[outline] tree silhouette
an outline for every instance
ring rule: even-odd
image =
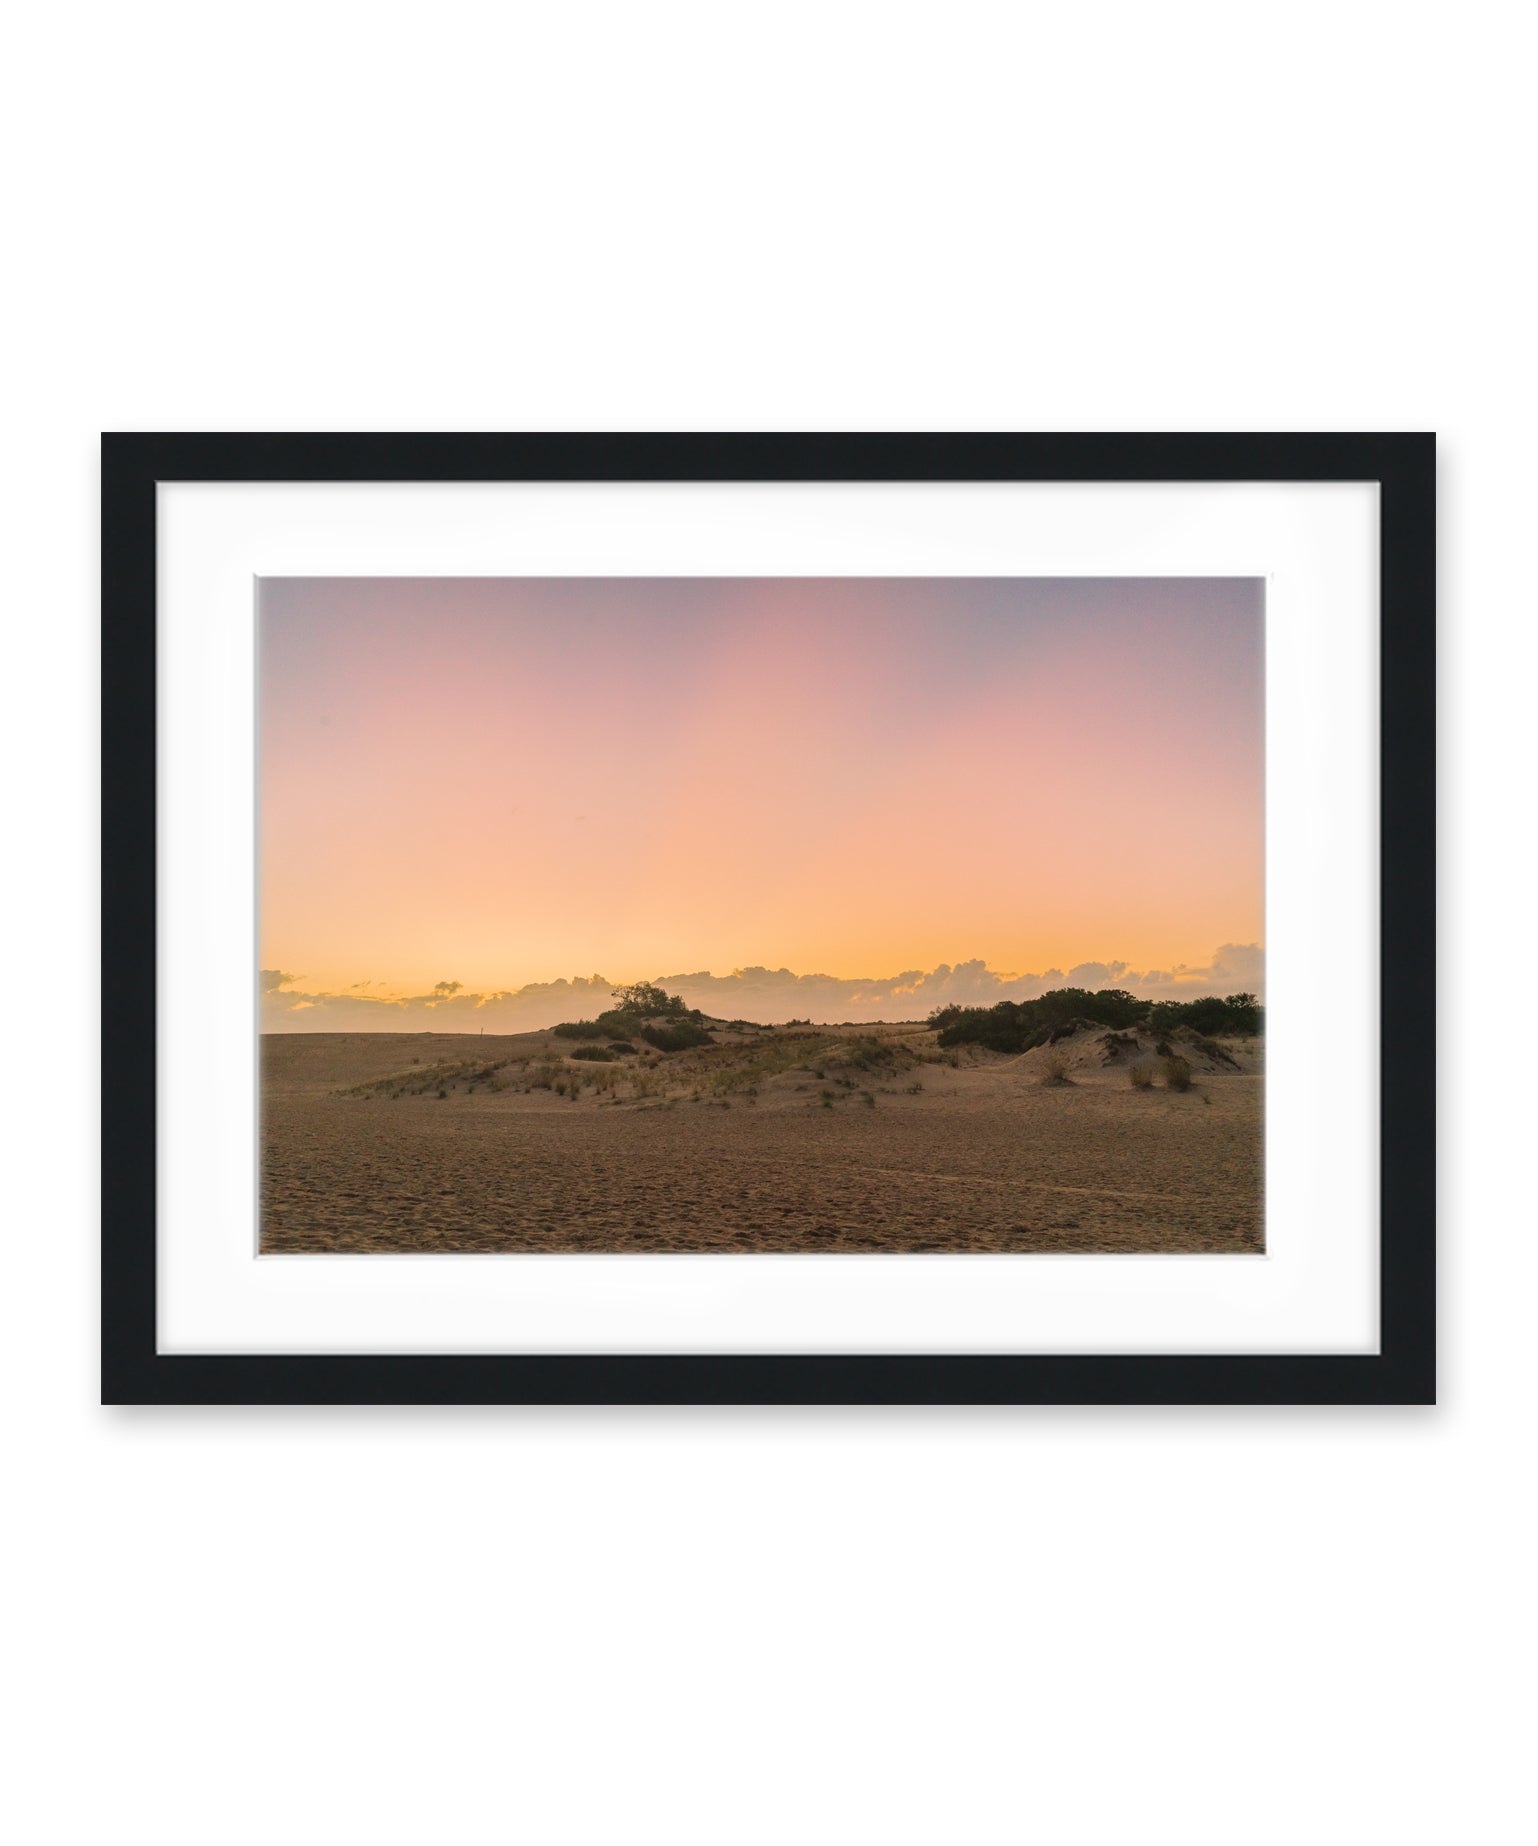
[[[681,996],[670,995],[654,983],[641,982],[613,989],[611,996],[617,1004],[615,1010],[641,1018],[683,1016],[687,1010]]]

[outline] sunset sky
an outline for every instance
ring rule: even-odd
[[[264,580],[259,587],[260,961],[292,996],[420,996],[451,980],[468,996],[598,973],[613,981],[758,966],[853,980],[976,962],[1005,975],[1102,961],[1160,973],[1205,965],[1218,945],[1260,945],[1263,927],[1263,584],[1258,580]]]

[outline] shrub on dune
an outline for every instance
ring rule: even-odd
[[[1068,1027],[1097,1024],[1119,1032],[1135,1026],[1163,1035],[1184,1024],[1201,1035],[1260,1035],[1264,1029],[1264,1012],[1255,995],[1247,993],[1188,1002],[1144,1001],[1125,989],[1054,989],[1026,1001],[1001,1001],[990,1007],[949,1005],[930,1013],[928,1023],[941,1047],[970,1044],[1009,1054],[1022,1054]]]
[[[647,1043],[664,1052],[673,1052],[713,1043],[711,1033],[687,1019],[674,1024],[648,1024],[642,1027],[640,1035]]]

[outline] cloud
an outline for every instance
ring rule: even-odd
[[[259,971],[260,989],[264,994],[292,983],[302,977],[279,970],[264,970]]]
[[[979,959],[861,980],[753,966],[719,976],[706,971],[657,976],[657,984],[713,1016],[776,1023],[795,1016],[822,1023],[920,1019],[943,1005],[992,1005],[1004,1000],[1025,1000],[1055,987],[1122,988],[1149,1000],[1264,990],[1263,952],[1258,945],[1224,944],[1202,965],[1135,971],[1121,960],[1087,961],[1068,969],[1019,974],[997,973]],[[266,1031],[410,1031],[510,1033],[544,1028],[568,1019],[593,1016],[608,1006],[614,984],[601,975],[530,984],[516,990],[466,992],[459,982],[439,982],[429,994],[388,997],[351,990],[337,994],[292,992],[293,977],[263,971],[262,1026]]]
[[[1264,989],[1264,951],[1258,944],[1229,944],[1217,948],[1206,965],[1177,964],[1171,971],[1150,971],[1139,977],[1130,977],[1124,984],[1140,993],[1161,990],[1157,997],[1199,997],[1206,993],[1228,994],[1243,991],[1261,994]]]
[[[1127,963],[1120,961],[1107,962],[1087,962],[1079,964],[1069,970],[1064,985],[1086,988],[1093,991],[1122,985],[1128,973]]]

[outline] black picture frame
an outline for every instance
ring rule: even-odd
[[[1432,1403],[1435,1397],[1435,1122],[1432,982],[1435,962],[1435,436],[1419,434],[112,434],[102,437],[102,1399],[104,1403],[689,1404]],[[191,1355],[159,1353],[156,1340],[156,488],[160,482],[1376,482],[1380,490],[1381,996],[1415,996],[1414,1006],[1381,1004],[1380,1350],[1377,1354],[929,1355]]]

